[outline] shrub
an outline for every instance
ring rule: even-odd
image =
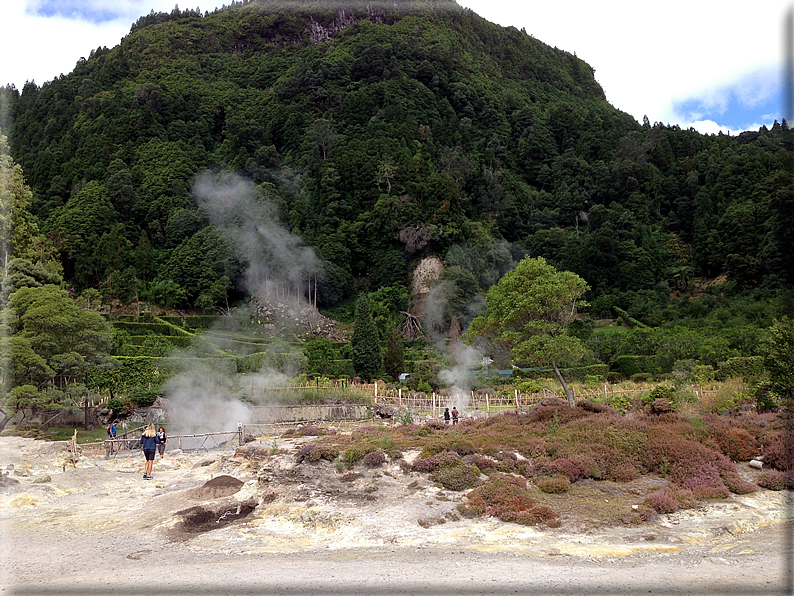
[[[358,478],[361,477],[361,474],[357,472],[352,471],[346,472],[348,473],[343,474],[341,478],[339,479],[343,482],[352,482]]]
[[[126,412],[129,408],[129,404],[122,399],[118,397],[114,397],[107,402],[107,408],[115,413],[119,413]]]
[[[649,431],[649,439],[644,450],[644,456],[647,460],[645,465],[650,469],[660,470],[661,466],[669,467],[668,479],[675,484],[691,489],[697,498],[716,498],[720,495],[727,496],[728,488],[724,480],[730,478],[729,483],[742,488],[732,477],[738,473],[735,464],[721,454],[698,442],[687,438],[671,430],[656,427]]]
[[[609,478],[617,482],[629,482],[638,478],[640,474],[636,467],[630,463],[626,462],[614,466],[610,469],[608,474]]]
[[[794,469],[794,433],[783,431],[764,448],[764,462],[781,471],[785,471]]]
[[[586,465],[580,458],[558,458],[551,463],[551,468],[564,475],[570,482],[574,482],[589,475],[590,466]]]
[[[129,392],[130,400],[135,407],[149,407],[154,403],[159,395],[158,391],[148,389],[144,387],[133,387]]]
[[[362,464],[368,467],[373,468],[378,467],[385,463],[386,457],[383,451],[377,450],[366,454],[362,459]]]
[[[469,462],[473,465],[475,465],[478,469],[487,474],[489,470],[495,469],[497,462],[487,457],[478,454],[470,455]]]
[[[314,452],[316,446],[313,444],[308,444],[302,446],[299,450],[296,457],[297,462],[300,463],[304,461],[313,461],[309,458],[311,458]]]
[[[308,425],[303,427],[299,431],[299,436],[319,436],[320,432],[317,426]]]
[[[412,471],[418,472],[429,473],[435,471],[435,463],[432,456],[428,458],[418,458],[414,460],[411,466]]]
[[[650,404],[659,399],[665,399],[675,406],[678,402],[679,397],[678,393],[674,387],[667,385],[658,385],[642,396],[643,403]]]
[[[761,472],[757,480],[757,485],[768,490],[779,491],[789,488],[794,488],[794,475],[785,473],[778,470],[768,470]]]
[[[339,456],[339,449],[332,445],[327,445],[307,444],[309,445],[304,445],[300,448],[296,457],[298,463],[307,462],[315,462],[324,459],[332,462]]]
[[[748,461],[757,455],[758,447],[756,440],[747,430],[736,427],[724,429],[713,429],[710,434],[710,437],[718,447],[721,453],[736,461]]]
[[[352,468],[355,463],[362,460],[367,454],[377,450],[374,446],[359,446],[348,448],[344,453],[344,459],[348,466],[348,467]]]
[[[420,472],[433,472],[440,468],[464,465],[460,455],[452,451],[444,451],[433,456],[414,460],[412,467],[413,471]]]
[[[526,480],[512,476],[500,475],[494,475],[487,481],[474,488],[467,496],[467,502],[458,505],[458,510],[464,517],[471,518],[483,515],[490,515],[498,518],[503,521],[531,525],[538,523],[555,523],[557,519],[553,511],[549,507],[535,505],[526,486]]]
[[[646,495],[644,503],[659,513],[673,513],[679,510],[680,506],[673,492],[670,488],[665,488]]]
[[[630,376],[630,380],[633,382],[638,383],[650,382],[653,378],[653,375],[650,373],[637,373]]]
[[[671,478],[674,479],[678,476],[681,483],[684,487],[692,491],[693,495],[697,498],[706,499],[714,499],[727,498],[729,491],[722,481],[719,468],[713,464],[703,464],[694,469],[687,470],[686,475],[681,477],[680,469],[684,467],[676,463],[671,471]]]
[[[589,412],[596,413],[615,413],[615,409],[608,405],[602,404],[588,400],[584,400],[577,402],[577,406]]]
[[[543,479],[535,483],[542,492],[550,494],[559,494],[567,492],[570,488],[570,481],[564,476],[557,476]]]
[[[737,494],[747,494],[755,491],[756,487],[755,485],[742,479],[737,472],[724,471],[721,477],[724,484],[730,492]]]
[[[409,410],[399,412],[394,419],[400,424],[404,426],[410,425],[414,423],[414,419],[413,415]]]
[[[458,465],[441,467],[432,473],[430,477],[431,481],[440,483],[445,489],[456,491],[460,491],[475,487],[479,483],[480,471],[474,466],[462,464]]]

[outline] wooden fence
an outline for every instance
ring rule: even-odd
[[[244,443],[242,427],[237,430],[205,433],[178,435],[169,435],[165,450],[178,449],[186,451],[205,450],[226,446],[230,444],[239,446]],[[101,442],[85,443],[80,446],[84,455],[99,455],[104,453],[106,460],[111,456],[115,457],[122,453],[129,453],[140,450],[140,436],[129,438],[125,436],[114,439],[107,439]],[[134,431],[128,431],[128,435]]]
[[[487,413],[509,410],[518,410],[535,405],[545,397],[556,397],[565,398],[564,391],[553,392],[547,389],[536,393],[523,393],[516,388],[510,393],[492,393],[476,391],[454,394],[424,393],[399,390],[382,390],[374,399],[376,404],[392,406],[419,414],[440,416],[444,408],[453,406],[462,411],[483,411]],[[647,385],[641,384],[630,387],[606,384],[596,389],[578,389],[571,387],[575,401],[593,399],[611,401],[616,398],[625,397],[633,398],[649,391],[657,385]],[[699,398],[714,396],[718,390],[714,388],[697,386],[692,389]]]

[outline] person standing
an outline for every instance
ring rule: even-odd
[[[455,426],[458,422],[458,418],[459,414],[456,408],[457,407],[453,407],[451,414],[452,416],[452,422]]]
[[[157,438],[159,439],[159,443],[157,446],[158,453],[160,454],[161,460],[164,456],[164,453],[168,439],[165,429],[161,425],[157,432]]]
[[[444,415],[445,424],[449,424],[450,422],[450,413],[449,408],[445,408]]]
[[[114,444],[112,441],[116,438],[117,434],[117,428],[115,422],[111,422],[107,428],[107,431],[109,438],[111,441],[109,444],[111,455],[114,451]]]
[[[156,433],[154,424],[150,423],[142,435],[140,441],[146,461],[145,466],[144,479],[153,479],[151,474],[156,451],[159,440]]]

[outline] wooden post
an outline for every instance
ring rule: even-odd
[[[76,468],[77,455],[76,451],[77,439],[77,429],[75,429],[73,436],[70,442],[70,446],[71,462],[73,467]]]
[[[486,393],[485,395],[486,405],[486,411],[489,415],[490,413],[490,409],[489,394]]]

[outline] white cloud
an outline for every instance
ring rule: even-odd
[[[19,89],[28,81],[35,81],[39,85],[72,71],[80,58],[88,58],[91,51],[103,46],[115,47],[129,31],[131,24],[140,16],[151,11],[170,11],[174,5],[173,0],[84,0],[82,12],[108,10],[118,15],[117,19],[97,24],[85,20],[72,18],[74,11],[65,11],[71,16],[38,16],[35,12],[44,6],[44,0],[3,0],[0,14],[0,85],[13,84]]]
[[[736,80],[738,73],[756,72],[761,68],[778,68],[782,51],[782,17],[792,0],[767,0],[762,3],[726,3],[714,1],[668,0],[662,4],[621,0],[577,0],[515,3],[504,0],[458,0],[485,18],[506,26],[525,27],[527,32],[545,43],[575,53],[593,67],[610,103],[616,107],[631,114],[640,122],[645,114],[652,121],[683,125],[674,108],[675,102],[683,99],[706,96],[709,90],[717,90]],[[722,101],[715,92],[709,97],[715,105]]]
[[[544,43],[575,53],[593,67],[610,103],[641,121],[644,114],[651,120],[684,126],[683,115],[676,112],[675,103],[694,98],[705,102],[702,107],[728,108],[727,88],[748,106],[761,105],[772,91],[769,85],[753,83],[737,87],[738,74],[780,68],[782,17],[792,0],[769,0],[753,3],[726,3],[713,0],[670,0],[652,3],[623,0],[560,0],[556,2],[516,2],[512,0],[459,0],[459,4],[498,24],[522,28]],[[93,48],[117,45],[136,19],[152,10],[168,12],[174,8],[175,0],[2,0],[0,27],[0,84],[14,83],[19,89],[27,79],[41,84],[71,70],[81,57],[87,57]],[[34,16],[37,9],[50,10],[59,5],[80,13],[109,11],[119,18],[98,25],[74,18]],[[212,10],[225,0],[203,3],[196,0],[203,10]],[[720,119],[718,113],[703,113],[701,119]],[[194,4],[187,0],[181,8]]]

